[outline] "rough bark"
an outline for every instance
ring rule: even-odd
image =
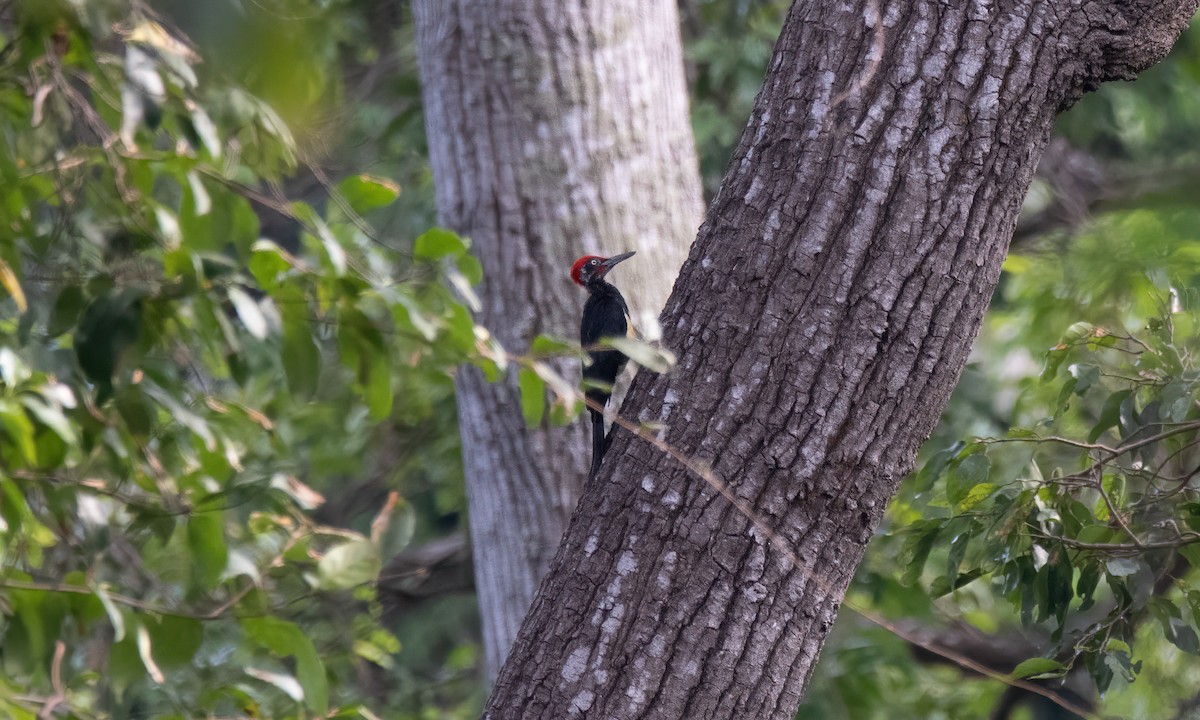
[[[701,218],[700,183],[689,119],[675,4],[669,0],[614,0],[596,4],[585,0],[416,0],[414,12],[430,151],[440,222],[470,237],[484,268],[483,310],[478,319],[511,351],[524,352],[537,333],[576,338],[583,297],[566,274],[580,254],[637,250],[638,256],[613,275],[636,313],[658,315]],[[472,536],[489,678],[498,670],[554,552],[589,466],[589,435],[583,423],[567,429],[525,429],[514,383],[488,384],[478,371],[466,370],[457,381]]]
[[[876,524],[957,381],[996,281],[1021,203],[1056,114],[1103,80],[1129,78],[1163,57],[1196,8],[1194,0],[940,2],[921,0],[854,3],[808,0],[791,8],[747,129],[663,315],[664,339],[681,360],[670,376],[638,375],[623,410],[639,420],[662,422],[666,444],[707,465],[774,530],[772,542],[731,504],[659,448],[628,432],[618,432],[603,470],[588,486],[485,710],[487,718],[790,718],[796,708],[842,597]]]

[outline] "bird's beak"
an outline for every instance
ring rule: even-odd
[[[631,251],[608,258],[601,263],[605,268],[605,272],[610,270],[619,263],[633,256],[635,252]]]

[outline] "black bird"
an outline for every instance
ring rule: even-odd
[[[596,348],[597,343],[604,337],[636,337],[625,300],[617,288],[607,282],[604,277],[614,266],[636,254],[628,252],[608,258],[589,255],[579,258],[571,268],[571,277],[574,282],[588,290],[589,296],[584,306],[580,329],[580,343],[588,352],[592,363],[583,370],[583,379],[590,384],[585,391],[586,397],[603,409],[611,395],[611,389],[628,358],[620,351],[609,348]],[[607,446],[604,429],[604,413],[589,405],[592,427],[592,460],[589,478],[593,477],[598,469]]]

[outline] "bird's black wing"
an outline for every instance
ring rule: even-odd
[[[594,346],[602,337],[626,337],[629,331],[629,310],[624,298],[614,286],[607,285],[590,294],[584,308],[580,332],[581,346],[588,347]]]
[[[593,348],[603,337],[627,337],[630,328],[626,303],[616,288],[606,284],[591,293],[585,306],[581,328],[581,344],[586,348]],[[589,349],[591,364],[583,370],[583,377],[609,386],[613,384],[627,360],[625,354],[613,349]],[[597,389],[588,389],[587,396],[602,404],[606,403],[611,393]]]
[[[624,337],[630,335],[631,326],[627,304],[621,294],[615,287],[605,283],[590,289],[589,298],[585,305],[580,331],[581,345],[586,348],[593,348],[603,337]],[[583,377],[611,388],[628,358],[617,349],[601,349],[589,349],[590,363],[583,371]],[[592,406],[589,411],[592,423],[593,454],[589,477],[593,477],[597,472],[607,445],[603,412]],[[606,405],[611,394],[609,389],[590,387],[586,390],[587,398],[602,408]]]

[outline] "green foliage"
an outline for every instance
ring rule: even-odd
[[[457,595],[405,611],[389,623],[371,584],[390,554],[459,524],[465,509],[451,375],[461,362],[475,363],[493,381],[515,371],[528,422],[566,423],[581,410],[577,389],[556,371],[555,358],[580,355],[572,344],[538,337],[528,357],[512,356],[470,318],[482,272],[465,239],[435,228],[411,28],[359,0],[234,0],[228,3],[155,2],[171,23],[126,0],[21,1],[0,34],[0,390],[0,717],[35,718],[52,700],[69,717],[314,716],[471,717],[481,704],[473,598]],[[1196,662],[1200,594],[1194,584],[1200,505],[1191,478],[1196,423],[1195,317],[1200,290],[1195,209],[1168,194],[1100,215],[1083,234],[1010,258],[973,366],[871,549],[849,597],[889,617],[934,625],[948,617],[999,637],[1019,626],[1045,642],[1004,670],[1029,678],[1086,673],[1112,686],[1103,709],[1116,717],[1169,717],[1200,682]],[[959,668],[915,663],[911,646],[891,633],[853,621],[839,623],[811,688],[805,718],[985,717],[1003,692],[997,683],[963,682]],[[706,190],[715,190],[756,94],[787,2],[704,0],[682,5],[697,138]],[[1129,86],[1108,86],[1062,120],[1059,130],[1094,153],[1128,161],[1194,162],[1197,43],[1192,33],[1169,62]],[[640,343],[627,349],[651,365],[670,359]]]
[[[818,720],[889,720],[893,718],[987,718],[998,699],[1001,687],[981,688],[961,682],[957,668],[945,666],[921,666],[913,661],[911,649],[907,643],[882,628],[871,626],[844,612],[827,643],[831,650],[823,654],[806,700],[797,717]]]
[[[705,193],[711,197],[717,190],[733,150],[749,117],[786,12],[791,3],[785,0],[699,0],[680,4],[686,41],[685,52],[691,87],[692,126],[695,135]]]
[[[1196,620],[1183,598],[1191,584],[1181,581],[1200,558],[1200,535],[1194,531],[1196,449],[1200,446],[1200,371],[1188,361],[1198,341],[1191,333],[1195,318],[1178,311],[1151,320],[1148,332],[1130,337],[1087,323],[1075,323],[1049,351],[1039,393],[1052,398],[1050,414],[1027,426],[1012,428],[1006,438],[975,441],[927,479],[925,514],[936,513],[919,531],[928,535],[931,525],[954,537],[943,572],[934,572],[929,589],[937,596],[979,577],[991,583],[1026,624],[1048,622],[1063,673],[1075,663],[1087,665],[1102,693],[1109,686],[1116,666],[1132,681],[1139,666],[1130,659],[1138,623],[1151,619],[1161,623],[1166,638],[1183,651],[1197,653]],[[909,574],[931,571],[926,558],[913,554]],[[987,489],[973,502],[965,503],[966,487]],[[1176,332],[1176,325],[1187,325],[1188,333]]]
[[[1145,672],[1175,673],[1200,651],[1196,577],[1200,554],[1200,480],[1200,368],[1196,367],[1200,276],[1192,262],[1194,210],[1137,211],[1105,215],[1072,241],[1064,257],[1013,255],[980,341],[990,367],[971,370],[983,376],[961,386],[918,471],[904,484],[856,581],[863,603],[894,617],[917,618],[934,628],[942,616],[997,636],[1033,638],[1028,657],[1010,666],[1014,678],[1047,679],[1085,672],[1100,693],[1121,688],[1110,700],[1116,706],[1155,694],[1164,714],[1172,709],[1157,675],[1143,690]],[[984,414],[973,409],[982,394],[995,405]],[[1174,703],[1194,694],[1178,682]]]
[[[244,85],[201,65],[198,52],[166,24],[118,0],[103,3],[21,3],[0,64],[0,224],[0,508],[0,631],[3,635],[0,715],[30,718],[54,704],[72,717],[357,716],[369,695],[354,681],[364,664],[387,670],[402,646],[383,624],[373,584],[383,560],[414,538],[411,504],[379,501],[361,509],[357,530],[324,525],[321,493],[375,469],[393,451],[395,474],[429,483],[419,505],[434,517],[453,516],[462,506],[461,489],[447,491],[437,475],[458,473],[450,375],[463,361],[496,367],[479,349],[469,308],[480,271],[461,238],[445,230],[384,239],[367,220],[396,212],[401,187],[391,179],[357,172],[301,200],[282,190],[313,147],[301,118],[338,89],[323,68],[306,91],[263,99],[270,81],[248,75]],[[308,13],[310,30],[334,29],[322,52],[295,55],[324,68],[347,16],[339,4],[291,4]],[[269,44],[288,40],[273,31],[261,39]],[[265,68],[273,78],[297,68]]]

